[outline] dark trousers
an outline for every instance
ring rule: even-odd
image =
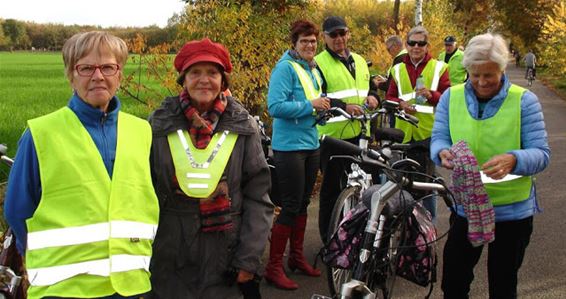
[[[337,158],[330,160],[333,155],[339,155],[344,154],[335,149],[323,145],[321,148],[321,161],[320,165],[323,175],[320,192],[319,207],[319,231],[321,239],[325,244],[329,235],[327,237],[330,220],[335,203],[342,190],[346,187],[347,179],[347,173],[351,171],[351,160]],[[357,145],[358,143],[358,138],[354,138],[344,140]]]
[[[498,299],[517,298],[517,275],[523,261],[525,251],[529,243],[533,227],[533,216],[521,220],[513,221],[497,222],[495,226],[495,240],[488,245],[488,265],[489,299]],[[468,223],[466,218],[453,214],[450,219],[451,226],[444,249],[443,260],[442,288],[445,299],[467,299],[471,284],[474,278],[473,270],[481,255],[483,246],[473,247],[467,237]]]
[[[416,161],[421,165],[421,169],[418,171],[426,174],[430,176],[434,175],[435,171],[435,166],[434,162],[430,158],[430,138],[420,141],[411,141],[410,143],[423,145],[410,150],[407,153],[407,157]],[[414,199],[419,199],[425,196],[427,197],[423,201],[423,205],[431,214],[433,220],[437,219],[436,218],[436,196],[430,191],[414,190],[410,190],[410,193],[416,198]],[[431,179],[425,176],[420,175],[414,178],[416,181],[423,182],[431,182]]]
[[[316,179],[320,163],[320,150],[316,150],[288,151],[274,151],[274,160],[277,174],[278,182],[273,182],[273,184],[278,184],[282,208],[276,222],[283,225],[294,226],[296,216],[307,214],[307,208],[310,202],[310,198]]]

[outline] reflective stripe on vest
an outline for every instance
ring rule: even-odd
[[[432,106],[427,102],[418,106],[415,115],[419,120],[418,128],[404,121],[397,121],[395,127],[402,130],[405,134],[403,143],[409,143],[411,140],[418,141],[426,139],[431,136],[432,128],[434,121],[434,114],[430,112]],[[415,104],[415,88],[412,86],[405,63],[399,63],[393,67],[393,77],[397,86],[399,98],[411,104]],[[440,78],[446,69],[448,65],[434,59],[429,59],[421,74],[424,80],[424,84],[429,90],[433,91],[437,90]]]
[[[64,275],[59,275],[59,271],[70,265],[111,259],[115,256],[140,256],[149,259],[152,252],[151,244],[158,223],[159,205],[152,185],[149,162],[151,143],[151,129],[146,121],[122,112],[118,112],[116,153],[112,179],[108,175],[100,154],[90,135],[78,118],[69,108],[65,107],[53,113],[28,121],[38,158],[42,192],[40,203],[32,218],[26,221],[28,232],[28,247],[26,253],[26,264],[31,285],[28,291],[28,298],[57,297],[102,297],[116,293],[133,295],[146,292],[151,289],[147,267],[126,267],[118,272],[110,271],[105,277],[90,274],[85,268],[66,271]]]
[[[221,178],[236,142],[238,135],[227,131],[215,133],[208,145],[205,149],[198,149],[189,141],[191,140],[186,130],[179,130],[167,136],[175,169],[176,176],[181,189],[186,195],[196,198],[207,198],[213,193]]]
[[[96,260],[59,266],[31,269],[27,271],[31,286],[49,286],[81,274],[96,275],[96,276],[109,277],[112,272],[121,272],[139,269],[143,269],[149,271],[150,256],[120,255],[114,255],[109,259]]]
[[[311,100],[315,99],[319,97],[321,93],[321,88],[322,80],[317,70],[313,68],[312,73],[317,83],[318,87],[316,89],[311,78],[307,72],[299,63],[292,61],[288,61],[292,66],[297,74],[307,100]]]
[[[115,238],[144,239],[153,240],[157,229],[157,225],[148,224],[130,221],[113,221],[109,222],[76,227],[71,227],[33,232],[28,233],[27,248],[29,250],[81,244],[96,242],[106,240],[109,238]]]
[[[481,165],[489,160],[493,156],[521,148],[521,98],[525,89],[515,85],[511,85],[507,96],[496,114],[492,117],[481,120],[474,119],[469,113],[465,99],[465,85],[461,84],[450,88],[449,123],[451,139],[453,143],[465,140]],[[529,175],[512,180],[496,183],[486,183],[485,187],[491,202],[494,206],[510,204],[528,199],[532,188],[532,179]]]
[[[364,101],[368,94],[370,76],[366,61],[359,54],[351,53],[356,67],[355,74],[356,78],[353,78],[349,71],[342,62],[332,56],[329,52],[325,50],[316,56],[315,59],[324,76],[327,87],[326,93],[329,98],[339,99],[348,104],[363,105]],[[361,127],[359,121],[344,120],[344,118],[339,118],[333,119],[331,118],[325,126],[316,126],[320,136],[326,135],[342,139],[348,139],[356,137],[361,133]]]

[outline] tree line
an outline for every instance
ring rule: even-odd
[[[54,24],[38,24],[13,20],[0,20],[0,49],[37,49],[60,50],[64,41],[76,32],[90,30],[107,30],[127,40],[131,53],[138,54],[129,62],[147,66],[147,71],[128,75],[122,87],[129,95],[139,94],[140,89],[152,95],[140,100],[152,108],[165,96],[140,82],[139,76],[146,76],[151,80],[161,83],[169,93],[174,94],[179,88],[175,82],[176,75],[172,66],[170,53],[175,53],[186,41],[208,37],[227,46],[231,53],[234,66],[232,81],[232,91],[252,113],[260,114],[265,111],[266,93],[271,70],[283,52],[291,46],[288,36],[290,24],[297,19],[307,19],[321,25],[326,16],[339,15],[345,18],[351,30],[350,49],[373,62],[372,72],[384,73],[391,62],[384,43],[387,37],[394,34],[400,35],[404,40],[406,34],[415,23],[415,1],[331,0],[186,0],[186,10],[180,15],[174,15],[165,28],[154,27],[136,28],[112,28],[104,29],[94,26],[66,26]],[[550,74],[559,75],[566,73],[566,17],[565,0],[421,0],[422,12],[419,16],[430,33],[429,41],[431,55],[436,56],[443,48],[443,38],[448,35],[455,36],[462,47],[475,35],[487,32],[499,33],[508,40],[510,48],[523,54],[529,49],[533,49],[541,65],[545,66]],[[324,49],[323,41],[319,39],[319,51]]]
[[[60,51],[65,41],[73,35],[79,32],[98,30],[108,31],[126,40],[134,39],[137,34],[142,34],[145,38],[147,47],[153,47],[165,43],[170,43],[174,41],[177,35],[175,20],[177,16],[173,16],[170,20],[170,24],[163,29],[157,26],[139,27],[126,27],[128,28],[117,27],[103,28],[99,26],[89,25],[71,25],[55,24],[51,23],[43,24],[12,19],[0,19],[0,51],[27,50],[50,51]]]

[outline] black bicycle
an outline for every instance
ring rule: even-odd
[[[530,88],[531,87],[534,80],[534,71],[532,67],[528,67],[527,70],[527,84]]]
[[[22,256],[17,252],[15,236],[10,228],[8,228],[2,237],[2,247],[0,255],[0,299],[23,299],[27,297],[25,290],[22,284],[24,269]],[[7,147],[0,143],[0,162],[10,167],[13,165],[13,159],[7,156]]]
[[[329,137],[324,137],[322,142],[328,142],[342,150],[362,157],[362,163],[381,168],[388,178],[384,184],[372,186],[371,194],[363,196],[368,198],[366,205],[371,210],[360,242],[356,249],[359,253],[350,269],[331,268],[333,274],[329,276],[329,285],[331,293],[335,298],[347,299],[358,298],[392,298],[399,259],[403,250],[416,244],[404,244],[405,225],[414,205],[414,200],[407,190],[413,189],[431,191],[438,191],[450,208],[453,200],[442,178],[438,177],[433,178],[432,183],[420,182],[416,179],[421,175],[417,171],[421,166],[413,160],[405,158],[391,163],[391,156],[385,151],[370,151],[371,154],[362,155],[363,150],[357,146],[347,142]],[[339,218],[344,216],[336,213],[333,217]],[[339,219],[334,219],[330,222],[340,223]]]

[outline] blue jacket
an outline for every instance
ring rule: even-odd
[[[302,86],[296,72],[288,61],[294,61],[302,65],[311,78],[316,88],[320,88],[313,74],[306,61],[302,60],[296,60],[286,51],[276,65],[272,72],[269,84],[268,95],[268,112],[273,118],[272,146],[273,150],[284,151],[311,150],[319,148],[319,143],[317,129],[313,125],[315,122],[315,116],[313,116],[313,107],[310,101],[306,97]]]
[[[10,172],[4,206],[4,215],[6,220],[16,236],[18,250],[21,254],[25,253],[27,234],[26,220],[32,217],[40,202],[42,191],[39,173],[39,164],[32,136],[28,128],[19,140],[15,161]],[[118,112],[120,108],[120,101],[115,96],[109,104],[109,112],[105,113],[98,109],[92,107],[82,100],[75,94],[69,101],[68,106],[77,116],[92,138],[98,149],[108,172],[111,178],[115,159],[117,138],[116,132]],[[57,150],[81,150],[80,145],[76,148],[66,149],[61,148]],[[65,128],[52,128],[58,130],[65,130]]]
[[[521,139],[522,149],[510,151],[517,159],[516,165],[510,174],[521,175],[533,175],[544,170],[548,165],[550,158],[550,150],[547,139],[547,135],[541,106],[535,94],[526,90],[521,99]],[[439,104],[436,108],[435,119],[431,142],[431,159],[438,165],[442,164],[438,155],[442,149],[449,149],[452,145],[449,127],[449,110],[450,88],[442,94]],[[498,94],[487,103],[484,109],[482,117],[478,118],[479,112],[477,98],[469,81],[465,83],[465,94],[468,110],[475,119],[486,119],[495,115],[501,106],[507,95],[510,83],[506,75],[502,75],[502,87]],[[533,183],[530,196],[527,200],[513,204],[494,207],[496,222],[503,221],[520,220],[531,216],[538,212],[538,206],[536,200],[535,184]],[[458,214],[465,217],[463,209],[460,205],[457,210]]]

